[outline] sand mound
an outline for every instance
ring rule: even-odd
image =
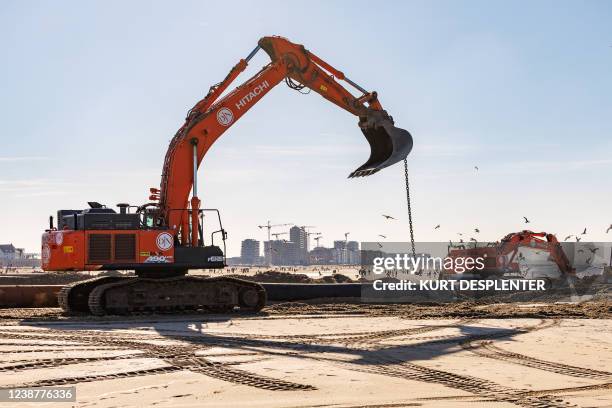
[[[325,276],[321,278],[312,281],[315,283],[350,283],[354,282],[352,279],[344,275],[340,274],[335,274],[331,276]]]
[[[314,283],[350,283],[355,282],[350,278],[341,274],[336,274],[315,279],[311,279],[307,275],[294,273],[283,272],[268,270],[270,271],[260,272],[252,276],[242,275],[226,275],[245,280],[263,283],[301,283],[305,284]]]
[[[73,272],[64,272],[62,273],[51,273],[29,274],[10,275],[0,276],[0,285],[57,285],[66,284],[91,278],[90,274]]]
[[[242,275],[228,275],[226,276],[234,277],[239,279],[263,283],[312,283],[312,279],[310,279],[307,275],[301,274],[297,274],[284,272],[272,271],[266,271],[264,272],[259,272],[252,276]]]

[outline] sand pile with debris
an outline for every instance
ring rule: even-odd
[[[232,277],[244,280],[263,283],[312,283],[312,281],[307,275],[303,274],[295,274],[286,272],[272,271],[266,271],[264,272],[259,272],[254,275],[237,275],[239,274],[223,275],[228,277]]]
[[[341,274],[336,274],[315,279],[311,278],[304,274],[284,272],[269,270],[270,271],[259,272],[254,275],[238,275],[240,274],[224,275],[231,277],[261,283],[301,283],[305,284],[314,283],[350,283],[355,282],[350,278]]]
[[[374,304],[329,302],[329,300],[308,302],[291,302],[279,303],[267,306],[262,312],[271,315],[281,314],[302,315],[316,314],[341,315],[353,314],[371,316],[393,316],[408,319],[433,319],[466,318],[500,319],[515,318],[569,318],[608,319],[612,318],[612,301],[608,300],[593,301],[578,303],[510,303],[480,304],[476,302],[464,302],[445,304]]]

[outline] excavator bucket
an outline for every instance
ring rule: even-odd
[[[369,176],[384,168],[394,164],[406,158],[413,146],[413,140],[411,134],[407,131],[403,129],[395,127],[392,118],[387,115],[384,111],[375,111],[370,113],[365,120],[360,121],[360,127],[370,146],[371,151],[369,159],[365,163],[350,174],[348,178]]]

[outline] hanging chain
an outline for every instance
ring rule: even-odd
[[[406,157],[404,160],[405,180],[406,188],[407,206],[409,222],[410,237],[412,253],[413,257],[416,258],[415,244],[414,237],[413,225],[411,208],[410,191],[409,185],[408,164]]]

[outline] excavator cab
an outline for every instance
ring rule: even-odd
[[[406,130],[395,127],[392,117],[388,115],[385,111],[378,111],[370,110],[365,118],[360,118],[359,125],[370,146],[371,151],[369,158],[365,163],[350,174],[348,178],[359,177],[363,177],[371,175],[386,167],[390,166],[406,158],[412,149],[413,145],[413,140],[411,134]]]

